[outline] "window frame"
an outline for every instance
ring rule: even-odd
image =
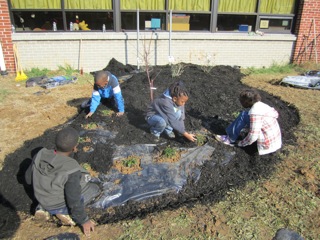
[[[248,15],[256,17],[256,27],[252,31],[260,30],[265,32],[274,33],[294,34],[294,28],[297,16],[297,12],[300,0],[295,0],[294,7],[294,14],[268,14],[259,12],[261,0],[257,0],[256,10],[254,13],[236,12],[218,12],[219,0],[210,0],[210,11],[194,11],[172,10],[172,14],[208,14],[210,19],[208,27],[209,31],[203,30],[188,30],[191,32],[209,32],[214,33],[218,32],[231,33],[235,33],[228,31],[217,31],[217,23],[219,15]],[[138,11],[130,10],[121,10],[120,5],[120,0],[112,0],[112,9],[103,9],[99,10],[95,9],[65,9],[65,0],[61,0],[61,9],[12,9],[11,2],[10,0],[7,0],[9,12],[12,24],[15,24],[14,17],[14,12],[26,12],[30,11],[37,12],[41,12],[45,11],[50,12],[61,12],[63,21],[63,30],[58,31],[68,32],[67,13],[70,12],[109,12],[113,14],[113,29],[106,31],[117,32],[121,32],[121,14],[129,12],[135,13]],[[285,30],[277,32],[271,31],[266,30],[268,29],[260,29],[260,22],[261,18],[267,18],[274,19],[287,19],[291,20],[290,30]],[[158,31],[169,31],[168,27],[170,11],[169,6],[169,0],[165,0],[165,10],[139,10],[140,13],[158,13],[166,15],[165,21],[165,26],[164,30],[155,30]],[[94,32],[98,32],[102,30],[90,30]],[[151,31],[141,29],[138,31]],[[128,31],[137,31],[136,30],[125,30]],[[22,31],[25,32],[34,32],[32,31]],[[51,32],[49,31],[42,31],[45,32]]]

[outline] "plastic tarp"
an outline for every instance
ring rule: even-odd
[[[41,76],[43,77],[37,77],[31,78],[26,81],[26,87],[33,87],[37,85],[42,87],[46,89],[54,88],[58,86],[59,86],[77,82],[77,78],[72,76],[57,76],[49,78],[45,76]]]
[[[314,89],[320,90],[320,77],[312,76],[288,76],[284,78],[283,79],[280,83],[283,84],[291,85],[291,86],[303,88]]]
[[[131,155],[135,155],[141,157],[141,165],[142,170],[129,174],[124,174],[113,168],[106,174],[100,174],[99,178],[103,184],[103,195],[91,206],[93,207],[106,209],[111,206],[117,206],[125,204],[128,200],[141,201],[148,198],[155,197],[170,192],[174,192],[178,193],[187,182],[187,180],[190,176],[195,183],[199,178],[201,174],[201,167],[205,161],[212,161],[212,156],[215,149],[209,145],[205,145],[200,147],[186,149],[182,149],[181,159],[177,162],[172,163],[162,162],[156,162],[153,158],[156,145],[152,144],[137,144],[139,145],[125,146],[116,146],[115,150],[112,157],[114,162],[118,159],[125,158]],[[226,156],[227,161],[235,155]]]

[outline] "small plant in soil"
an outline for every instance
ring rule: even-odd
[[[235,111],[237,112],[233,112],[231,115],[235,118],[237,118],[240,113],[240,111]]]
[[[158,162],[167,162],[171,163],[179,161],[181,156],[181,153],[179,149],[173,148],[169,146],[166,147],[166,148],[161,151],[160,155],[156,156],[155,159]]]
[[[81,126],[85,129],[89,130],[93,130],[98,128],[98,124],[97,124],[93,122],[85,124],[81,124]]]
[[[114,114],[114,111],[109,109],[105,109],[100,111],[102,115],[103,116],[107,116],[108,117]]]
[[[173,148],[169,147],[166,147],[163,151],[162,155],[167,158],[171,158],[176,155],[177,150]]]
[[[88,137],[80,137],[78,142],[81,143],[86,143],[91,142],[91,139]]]
[[[172,77],[177,77],[181,75],[183,73],[185,66],[183,63],[179,63],[177,64],[171,65],[171,73]]]
[[[201,134],[196,134],[197,144],[197,146],[203,146],[207,141],[207,137],[205,135]]]
[[[141,158],[138,156],[129,156],[126,158],[117,160],[114,164],[114,167],[120,172],[124,174],[129,174],[141,170],[140,164],[141,162]]]
[[[138,160],[138,158],[134,156],[129,156],[131,157],[126,158],[128,159],[124,159],[123,158],[122,163],[125,167],[129,167],[129,168],[137,164]]]
[[[88,163],[82,163],[81,165],[84,169],[88,171],[90,175],[94,177],[98,177],[99,173],[93,170],[90,164]]]

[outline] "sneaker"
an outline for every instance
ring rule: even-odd
[[[175,138],[175,136],[174,132],[170,132],[169,134],[166,134],[168,138],[173,139]]]
[[[151,133],[153,137],[154,142],[159,142],[160,138],[160,136],[155,134]]]
[[[67,226],[74,226],[76,225],[74,221],[73,221],[69,215],[61,214],[56,214],[55,216],[60,220],[62,225]]]
[[[48,221],[50,218],[50,213],[44,210],[40,204],[38,204],[37,208],[36,206],[35,216],[34,214],[34,219],[38,221]]]
[[[215,135],[215,139],[220,142],[227,145],[231,146],[235,146],[235,143],[231,142],[229,137],[227,136],[229,135]]]
[[[91,104],[91,99],[87,99],[89,100],[85,100],[83,103],[82,101],[81,108],[84,108],[82,109],[89,107]]]

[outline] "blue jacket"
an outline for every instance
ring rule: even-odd
[[[169,90],[167,89],[159,98],[155,99],[149,107],[147,113],[146,118],[150,117],[154,115],[159,115],[166,121],[167,125],[170,125],[173,129],[182,134],[185,133],[185,126],[184,122],[185,118],[185,110],[184,106],[178,106],[173,102],[172,98],[169,94]]]
[[[124,101],[121,93],[121,89],[118,80],[115,76],[108,72],[109,81],[107,85],[102,89],[98,88],[95,84],[92,94],[90,109],[90,112],[94,113],[99,105],[100,104],[101,98],[110,98],[114,96],[117,107],[119,112],[124,112]]]

